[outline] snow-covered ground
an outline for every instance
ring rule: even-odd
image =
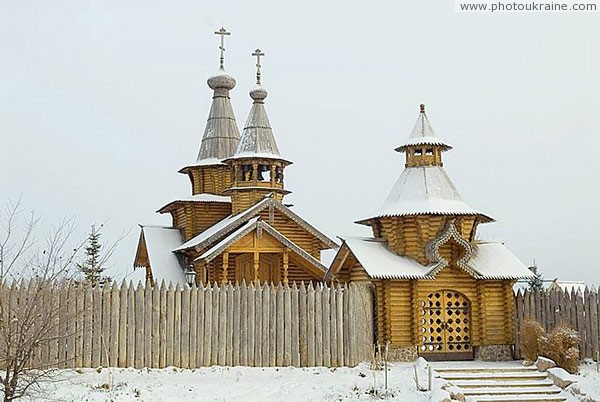
[[[409,363],[395,363],[389,365],[388,392],[384,391],[384,371],[371,371],[368,364],[362,364],[354,368],[280,368],[212,367],[193,370],[173,368],[159,369],[92,369],[64,370],[59,373],[62,381],[45,385],[42,394],[37,394],[32,400],[39,401],[159,401],[316,401],[346,401],[383,399],[416,402],[429,401],[429,392],[417,392],[413,378],[413,365]],[[424,377],[422,384],[427,384]]]
[[[91,402],[108,401],[148,401],[283,401],[287,402],[304,401],[342,401],[391,400],[411,402],[422,402],[429,401],[430,392],[418,392],[413,381],[413,363],[394,363],[389,365],[388,382],[388,391],[384,391],[384,372],[372,370],[364,363],[354,368],[290,368],[212,367],[192,370],[175,368],[157,369],[83,369],[61,370],[56,374],[59,381],[44,384],[40,392],[36,392],[30,400],[37,401],[87,401]],[[587,360],[581,367],[579,374],[575,376],[590,401],[600,401],[600,374],[595,363]],[[426,386],[427,378],[420,378],[421,385]],[[501,363],[482,363],[493,367]],[[469,365],[467,361],[456,365]]]

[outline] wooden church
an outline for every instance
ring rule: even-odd
[[[507,248],[502,242],[480,241],[476,239],[478,225],[495,221],[491,217],[473,208],[464,202],[443,167],[442,156],[451,146],[436,136],[425,112],[425,106],[421,105],[417,122],[407,141],[394,150],[405,154],[405,167],[381,208],[371,216],[356,223],[371,226],[373,237],[349,237],[344,240],[327,273],[326,279],[335,282],[356,282],[374,285],[376,306],[376,340],[383,344],[389,341],[394,360],[413,360],[418,356],[440,360],[472,359],[493,360],[508,360],[513,358],[514,338],[514,303],[512,287],[517,279],[532,277],[531,273]]]
[[[236,86],[236,80],[224,70],[224,37],[230,33],[222,29],[215,33],[221,36],[221,55],[219,72],[207,80],[208,86],[214,91],[212,103],[196,161],[178,171],[190,177],[191,195],[175,199],[159,209],[159,213],[172,215],[172,225],[168,227],[142,225],[134,266],[145,269],[147,279],[154,282],[164,281],[182,285],[186,284],[186,273],[194,272],[196,284],[250,282],[290,283],[294,281],[322,281],[327,270],[320,260],[321,250],[337,248],[337,244],[299,216],[282,199],[291,192],[284,186],[284,170],[292,163],[281,156],[265,108],[266,90],[261,84],[261,58],[264,54],[258,48],[253,54],[257,59],[257,85],[250,93],[252,104],[248,118],[240,136],[230,99],[230,91]]]

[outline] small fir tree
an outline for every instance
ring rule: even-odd
[[[104,276],[106,258],[102,257],[101,250],[102,246],[100,242],[102,224],[98,230],[95,225],[92,225],[90,233],[87,240],[87,245],[85,248],[85,253],[86,259],[82,263],[78,263],[77,266],[79,270],[84,276],[84,280],[93,286],[100,285],[110,282],[111,278],[105,275]]]
[[[532,291],[535,290],[542,290],[543,288],[543,276],[539,271],[534,259],[533,265],[528,269],[535,275],[535,277],[528,280],[528,290]]]

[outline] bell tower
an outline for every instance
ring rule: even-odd
[[[179,172],[189,176],[192,186],[192,195],[209,194],[222,195],[225,189],[231,186],[231,172],[229,166],[221,162],[234,154],[239,142],[240,136],[229,94],[236,84],[235,78],[225,72],[224,65],[224,37],[231,33],[222,28],[214,34],[220,35],[220,65],[218,73],[208,78],[207,84],[214,92],[211,106],[200,148],[196,161],[193,165],[182,168]]]
[[[420,104],[420,114],[408,140],[402,145],[396,148],[395,151],[405,153],[406,159],[405,167],[432,166],[443,166],[442,157],[442,153],[453,148],[451,146],[441,141],[436,137],[433,129],[425,112],[425,104]]]
[[[292,163],[281,157],[264,105],[268,92],[261,84],[261,57],[265,55],[259,48],[252,55],[257,58],[257,82],[255,88],[249,93],[253,103],[241,136],[240,142],[234,155],[225,161],[230,167],[232,174],[232,186],[224,192],[231,196],[232,208],[232,213],[236,214],[249,208],[265,197],[269,196],[281,201],[285,195],[291,193],[284,188],[284,168]]]

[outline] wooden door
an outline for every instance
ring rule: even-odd
[[[272,253],[264,253],[259,255],[259,267],[258,278],[261,283],[279,283],[280,279],[280,264],[281,266],[279,255]],[[244,279],[247,284],[249,284],[254,281],[255,277],[254,264],[254,255],[249,253],[237,256],[235,262],[235,273],[236,281],[240,284]]]
[[[421,341],[419,347],[419,354],[432,360],[462,360],[473,359],[473,351],[471,341],[471,305],[467,297],[461,293],[451,290],[439,290],[428,295],[427,299],[421,302],[419,308],[419,317]]]

